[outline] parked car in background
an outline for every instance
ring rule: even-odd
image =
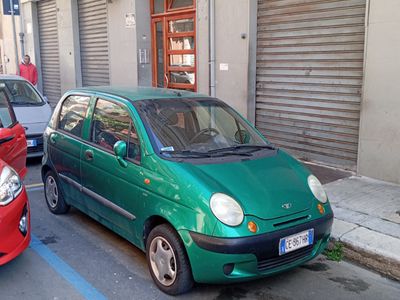
[[[22,182],[27,170],[26,165],[27,146],[24,129],[17,121],[5,90],[5,86],[0,83],[0,266],[15,258],[27,248],[30,242],[30,215],[29,204],[26,192]]]
[[[317,256],[328,244],[333,218],[331,207],[321,184],[302,164],[285,152],[273,146],[246,120],[222,101],[190,92],[147,88],[116,88],[99,87],[77,89],[66,93],[58,104],[44,134],[44,156],[42,170],[46,202],[50,211],[55,214],[66,213],[71,204],[145,251],[151,276],[158,287],[167,294],[180,294],[189,290],[194,282],[211,283],[225,283],[247,280],[275,274],[296,267]]]
[[[22,77],[13,75],[0,75],[0,84],[5,84],[6,89],[18,120],[25,127],[28,149],[28,157],[33,157],[42,156],[43,152],[43,140],[42,135],[51,116],[52,110],[46,99],[38,91],[34,86]]]

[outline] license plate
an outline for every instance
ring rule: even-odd
[[[288,236],[280,239],[279,246],[279,255],[282,255],[293,251],[313,244],[314,236],[314,229],[310,229],[290,236]]]
[[[37,141],[35,140],[27,140],[27,147],[36,147],[37,145]]]

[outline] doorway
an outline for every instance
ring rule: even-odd
[[[155,87],[179,89],[197,91],[196,56],[196,25],[195,18],[196,14],[195,7],[195,0],[151,0],[151,12],[153,67],[152,82]]]

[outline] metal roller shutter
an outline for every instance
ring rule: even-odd
[[[79,27],[80,39],[81,59],[82,81],[83,86],[88,86],[109,85],[109,66],[108,45],[107,22],[107,5],[106,0],[78,0],[79,18]]]
[[[39,28],[40,50],[42,78],[38,79],[42,80],[43,88],[43,93],[48,99],[51,105],[55,106],[61,96],[60,72],[59,61],[59,49],[57,25],[57,9],[55,0],[43,0],[38,2],[37,7]]]
[[[355,168],[357,160],[360,108],[363,70],[366,0],[258,0],[258,7],[256,125],[273,143],[304,159],[314,160],[351,169]]]

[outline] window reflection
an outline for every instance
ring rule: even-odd
[[[92,129],[92,141],[98,145],[108,150],[112,151],[116,142],[123,141],[127,143],[128,157],[133,159],[140,160],[140,150],[138,137],[130,116],[126,109],[119,105],[105,100],[99,99],[97,102],[94,114]]]
[[[194,67],[195,63],[195,55],[193,54],[184,54],[182,55],[170,55],[170,65],[173,66],[192,67]]]
[[[164,11],[164,1],[166,0],[154,0],[154,12],[153,12],[154,14],[163,13]]]
[[[170,76],[172,84],[173,83],[195,84],[195,73],[193,72],[180,71],[176,72],[170,72]]]
[[[189,32],[194,31],[194,20],[192,19],[179,19],[181,20],[177,20],[169,21],[169,32],[172,33]]]
[[[171,6],[169,6],[173,9],[183,8],[193,6],[193,0],[172,0]]]
[[[69,96],[64,102],[60,114],[58,128],[79,137],[81,136],[83,124],[90,98],[81,96]]]
[[[169,38],[170,42],[169,47],[170,45],[170,50],[193,50],[194,48],[194,38],[192,37],[181,37],[177,38]]]

